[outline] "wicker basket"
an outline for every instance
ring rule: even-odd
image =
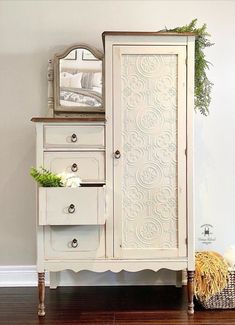
[[[230,309],[235,308],[235,270],[231,270],[233,271],[229,271],[228,284],[221,292],[216,294],[210,298],[206,301],[202,299],[198,298],[199,303],[206,309]]]

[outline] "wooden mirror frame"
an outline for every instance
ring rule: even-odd
[[[86,113],[86,114],[93,113],[104,113],[104,56],[102,52],[85,44],[74,44],[63,51],[54,55],[54,59],[48,61],[48,73],[47,78],[48,76],[48,115],[53,116],[56,114],[64,114],[69,115],[67,114]],[[82,106],[64,106],[60,105],[60,60],[65,58],[70,52],[77,49],[84,49],[89,51],[93,54],[95,58],[102,61],[102,104],[100,107]]]

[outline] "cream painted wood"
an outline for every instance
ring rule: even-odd
[[[187,226],[188,238],[188,258],[189,256],[188,265],[188,270],[194,271],[195,267],[195,221],[194,214],[195,216],[194,205],[194,143],[194,73],[194,64],[193,64],[195,57],[194,58],[195,48],[195,41],[194,37],[188,37],[187,56],[187,105],[187,210],[188,222]]]
[[[160,271],[158,270],[162,269],[169,269],[177,271],[187,268],[187,259],[139,259],[104,259],[100,258],[95,260],[91,259],[85,259],[79,260],[79,264],[76,259],[72,260],[64,260],[66,259],[54,260],[55,259],[46,260],[44,264],[46,268],[56,272],[61,271],[65,269],[70,269],[76,272],[84,270],[88,270],[96,272],[100,272],[111,271],[116,273],[124,270],[130,272],[136,272],[144,270]]]
[[[48,85],[48,111],[47,116],[49,117],[53,117],[54,115],[54,89],[53,84],[54,78],[53,61],[54,60],[49,60],[48,63],[47,75]]]
[[[39,224],[42,225],[105,225],[105,195],[103,187],[90,187],[68,188],[45,188],[41,187],[39,190]]]
[[[105,258],[105,227],[104,211],[106,203],[106,196],[104,187],[93,187],[96,184],[104,184],[104,160],[105,150],[99,144],[104,142],[104,123],[89,123],[85,122],[77,123],[57,123],[59,124],[38,122],[36,123],[37,137],[37,167],[43,166],[50,169],[55,159],[55,172],[71,171],[72,164],[77,163],[78,170],[75,174],[79,175],[84,183],[88,184],[92,183],[92,187],[69,188],[39,188],[40,195],[37,194],[37,221],[37,268],[39,272],[48,271],[53,271],[53,268],[47,268],[45,262],[51,260],[58,261],[62,259],[66,260],[77,259],[75,260],[88,259]],[[66,128],[66,132],[72,133],[75,129],[83,132],[83,143],[87,142],[87,146],[83,145],[75,147],[66,147],[62,141],[56,141],[62,144],[56,148],[52,142],[50,147],[45,147],[45,132],[51,128],[57,132],[57,127],[62,128]],[[81,210],[78,210],[80,219],[84,225],[75,226],[78,222],[70,219],[71,225],[56,225],[52,226],[40,225],[40,221],[47,223],[48,216],[56,221],[60,215],[58,211],[62,203],[70,198],[79,203]],[[91,135],[95,129],[96,136],[97,141],[93,141]],[[72,247],[73,238],[77,240],[77,247]],[[63,192],[63,195],[59,194],[53,195],[53,191]],[[46,192],[49,192],[49,210],[48,203]],[[87,132],[87,137],[91,142],[86,140],[85,132]],[[86,225],[89,223],[94,223],[94,225]],[[102,141],[99,134],[102,134]],[[68,219],[64,218],[68,223]]]
[[[56,289],[58,286],[60,279],[60,272],[50,272],[49,278],[50,280],[50,289]]]
[[[45,151],[44,154],[44,167],[50,170],[55,173],[60,173],[64,172],[73,174],[80,177],[82,183],[93,182],[93,183],[100,182],[104,182],[105,178],[104,171],[104,160],[105,156],[103,151],[99,152],[94,151],[74,152],[63,152],[53,152]]]
[[[180,36],[130,36],[108,35],[105,39],[105,105],[106,115],[105,132],[103,123],[41,123],[37,122],[37,166],[49,165],[54,158],[64,160],[71,159],[65,168],[72,164],[74,158],[86,157],[80,154],[88,154],[88,159],[92,158],[91,154],[101,154],[102,158],[98,158],[99,166],[103,168],[102,180],[96,176],[96,185],[101,182],[106,183],[106,219],[105,226],[94,225],[53,225],[37,226],[38,258],[37,262],[39,271],[47,270],[53,272],[69,269],[76,271],[89,270],[97,272],[104,272],[108,270],[119,272],[123,270],[134,272],[148,269],[156,271],[163,268],[175,270],[189,269],[194,271],[194,235],[193,194],[192,190],[193,178],[192,162],[193,158],[193,145],[192,118],[193,114],[194,42],[194,37]],[[118,114],[121,106],[117,108],[118,96],[121,87],[117,85],[121,71],[118,71],[118,66],[114,64],[115,57],[114,52],[116,47],[131,47],[137,47],[141,51],[147,47],[162,47],[172,48],[173,53],[178,47],[186,51],[186,65],[181,69],[185,56],[177,53],[179,68],[177,72],[179,84],[185,76],[185,85],[180,85],[177,105],[183,107],[178,116],[176,127],[179,131],[177,140],[179,153],[178,160],[178,182],[182,183],[182,187],[178,187],[177,194],[181,199],[181,215],[186,214],[180,224],[181,216],[179,220],[179,229],[185,228],[185,233],[180,231],[174,254],[156,255],[156,249],[148,249],[148,254],[132,254],[124,256],[122,248],[115,246],[121,242],[115,239],[123,235],[115,214],[115,223],[113,213],[116,201],[120,199],[116,194],[114,184],[118,181],[115,170],[119,160],[114,160],[114,153],[117,148],[114,145],[120,136],[121,128]],[[72,134],[74,126],[78,128],[83,127],[88,129],[88,137],[84,135],[84,139],[90,139],[87,144],[77,145],[73,146],[63,139]],[[104,140],[96,142],[89,133],[90,127],[103,127]],[[84,165],[84,171],[89,179],[93,168]],[[71,248],[73,239],[78,239],[79,246]],[[56,135],[59,126],[60,130],[65,130],[61,141],[60,134]],[[45,130],[50,133],[49,140],[45,136]],[[185,238],[189,241],[185,247]],[[186,129],[181,127],[182,124],[186,125]],[[187,149],[185,145],[185,138],[187,142]],[[185,148],[187,153],[185,162]],[[127,84],[126,91],[130,90]],[[185,163],[187,172],[185,175]],[[152,257],[150,251],[154,252]],[[50,127],[54,127],[53,132]]]
[[[105,40],[104,44],[105,50],[105,97],[105,109],[106,125],[105,132],[106,154],[105,166],[106,172],[106,191],[107,199],[106,212],[108,217],[106,223],[106,255],[108,259],[113,258],[114,254],[113,235],[114,224],[113,219],[113,161],[113,133],[112,122],[113,114],[112,116],[113,94],[113,87],[112,82],[113,78],[112,61],[112,43]]]
[[[117,100],[117,91],[115,84],[121,71],[114,71],[113,63],[115,47],[120,46],[124,47],[126,44],[128,47],[137,46],[177,46],[184,47],[186,51],[186,60],[184,85],[185,93],[181,93],[182,97],[178,99],[180,105],[186,101],[186,117],[184,113],[179,115],[178,123],[182,124],[185,118],[186,130],[184,126],[183,134],[178,135],[182,144],[187,138],[187,146],[185,152],[181,151],[181,155],[183,159],[183,163],[180,168],[185,170],[181,174],[181,182],[187,184],[183,188],[185,195],[184,199],[186,204],[182,206],[182,210],[185,215],[185,220],[180,224],[180,228],[184,228],[183,232],[186,236],[182,236],[182,242],[181,249],[177,250],[180,255],[177,260],[173,257],[169,257],[165,259],[157,257],[151,260],[156,269],[164,267],[172,269],[176,269],[176,264],[179,270],[186,268],[190,270],[194,270],[194,230],[193,226],[194,222],[194,216],[192,207],[193,195],[192,182],[193,178],[192,167],[192,151],[190,160],[186,155],[186,162],[183,156],[188,150],[192,150],[192,118],[194,111],[193,106],[194,96],[193,92],[194,84],[193,80],[194,78],[194,37],[180,36],[157,36],[106,35],[105,38],[105,69],[106,91],[106,160],[106,169],[107,181],[106,185],[110,192],[111,199],[108,203],[107,209],[108,215],[112,215],[114,198],[113,196],[114,190],[113,184],[119,180],[113,178],[116,161],[113,160],[114,153],[117,148],[114,144],[116,131],[115,126],[116,118],[120,118],[120,107],[116,108],[119,111],[115,114],[114,104]],[[146,258],[144,254],[137,260],[133,258],[133,264],[138,265],[137,269]],[[127,271],[130,269],[130,263],[131,259],[120,259],[118,263],[125,263]],[[122,231],[115,222],[113,228],[118,234]],[[147,263],[143,263],[143,268],[147,268],[152,267]],[[117,252],[120,252],[121,247],[115,247]],[[185,243],[187,239],[187,250],[185,251]],[[128,86],[125,91],[129,91]],[[186,165],[187,175],[185,169],[185,163]],[[184,73],[179,77],[182,78]],[[181,198],[183,194],[181,190]],[[120,243],[116,242],[116,246]],[[115,115],[115,119],[112,117]]]
[[[188,44],[188,36],[165,36],[161,35],[157,36],[149,35],[150,36],[144,35],[106,35],[105,38],[105,56],[107,53],[106,49],[111,45],[112,46],[119,45],[126,46],[124,45],[131,46],[140,45],[140,46],[144,45],[149,46],[187,46]],[[105,57],[106,61],[107,57]],[[106,72],[107,74],[107,69]]]
[[[44,253],[44,230],[43,226],[39,226],[37,223],[36,230],[36,240],[37,248],[36,246],[37,252],[37,257],[36,255],[37,263],[37,268],[38,272],[44,272],[44,262],[45,258]],[[37,123],[36,126],[36,167],[43,166],[43,124],[41,123]],[[37,190],[37,195],[36,199],[37,199],[36,211],[37,221],[39,217],[39,208],[38,210],[39,204],[38,196],[38,192]]]
[[[83,125],[77,126],[79,125],[60,126],[44,125],[44,144],[45,148],[56,148],[60,147],[69,148],[97,148],[104,149],[104,125]]]
[[[52,93],[54,96],[53,100],[54,106],[54,114],[59,113],[63,113],[67,112],[68,114],[72,112],[73,113],[79,112],[86,113],[104,112],[104,105],[103,100],[104,86],[102,88],[102,106],[86,106],[82,104],[77,103],[77,106],[65,106],[61,104],[60,97],[60,71],[61,65],[60,61],[66,57],[71,51],[76,50],[86,50],[90,52],[96,59],[101,61],[102,67],[102,85],[104,85],[103,79],[103,61],[104,55],[100,51],[85,44],[75,44],[65,49],[61,52],[54,55],[53,64],[53,70],[54,74],[53,78],[53,82],[49,81],[48,87],[51,87],[52,84],[54,88]],[[92,61],[85,62],[88,64],[88,70],[92,70]]]
[[[115,256],[119,258],[149,258],[186,256],[186,158],[185,154],[186,142],[186,47],[159,46],[115,46],[113,52],[113,64],[114,74],[113,83],[115,91],[114,100],[114,148],[121,151],[121,158],[114,161],[114,217],[115,221],[114,242]],[[130,85],[129,91],[126,96],[126,88]]]
[[[45,259],[65,259],[63,260],[72,259],[88,259],[105,258],[105,243],[104,226],[51,226],[49,227],[45,227]],[[73,240],[76,240],[76,245],[73,245]]]

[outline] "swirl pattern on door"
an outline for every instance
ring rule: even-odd
[[[162,55],[132,55],[128,54],[122,56],[121,87],[122,94],[123,126],[122,134],[123,148],[123,176],[122,189],[123,197],[122,244],[123,248],[155,248],[164,249],[177,247],[177,216],[178,212],[177,205],[177,55],[173,54]]]

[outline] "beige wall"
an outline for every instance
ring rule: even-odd
[[[31,117],[45,114],[47,109],[47,61],[57,49],[75,43],[87,43],[102,50],[101,33],[105,30],[139,30],[152,31],[161,29],[166,26],[173,27],[190,22],[196,16],[199,20],[199,24],[206,22],[216,45],[207,51],[209,60],[214,64],[209,74],[211,79],[215,83],[211,108],[212,114],[206,119],[197,114],[195,123],[196,129],[196,198],[197,238],[200,234],[200,224],[213,223],[216,240],[209,248],[214,248],[222,251],[227,244],[234,242],[235,216],[235,98],[235,62],[234,58],[235,48],[235,1],[110,1],[106,1],[0,1],[0,91],[1,95],[0,138],[1,159],[0,164],[0,265],[22,265],[35,264],[35,185],[29,175],[29,168],[35,164],[35,141],[34,126],[30,121]],[[197,248],[204,248],[198,241]]]

